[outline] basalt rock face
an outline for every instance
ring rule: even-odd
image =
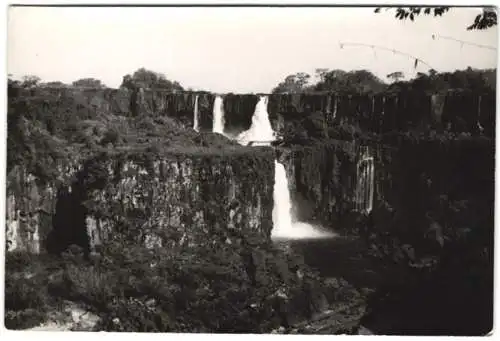
[[[421,240],[433,222],[444,219],[440,201],[454,202],[469,201],[471,207],[461,211],[464,216],[460,225],[466,222],[471,226],[479,224],[492,231],[494,191],[494,141],[488,138],[463,137],[442,140],[438,139],[399,139],[390,143],[363,141],[334,141],[299,147],[284,149],[280,157],[288,173],[289,184],[298,220],[317,221],[336,230],[342,229],[349,233],[360,233],[354,230],[356,219],[369,213],[372,219],[369,228],[388,232],[391,225],[400,230],[397,234],[408,238],[406,242]],[[373,179],[369,175],[369,170],[363,168],[363,163],[369,163],[373,169]]]
[[[57,168],[57,177],[50,181],[42,181],[19,166],[14,167],[7,175],[6,204],[6,238],[8,251],[24,251],[32,253],[44,252],[49,239],[49,235],[53,225],[53,218],[56,211],[56,204],[58,192],[67,186],[72,176],[78,170],[78,166],[76,162],[69,162],[65,164],[61,163]]]
[[[155,245],[167,246],[168,240],[194,246],[212,239],[221,242],[234,242],[239,229],[252,229],[269,238],[272,226],[274,171],[274,153],[270,148],[248,149],[237,147],[224,153],[201,150],[190,152],[167,152],[145,158],[143,153],[120,153],[99,156],[84,163],[82,170],[76,175],[77,180],[73,185],[73,191],[59,199],[72,202],[71,207],[61,207],[61,214],[67,222],[73,221],[71,233],[62,227],[54,230],[54,237],[62,249],[69,244],[80,245],[89,251],[113,238],[126,238],[148,246]]]
[[[399,284],[400,291],[388,294],[396,304],[392,305],[383,299],[373,298],[372,314],[367,317],[367,321],[387,318],[384,314],[392,314],[393,318],[390,327],[380,325],[374,329],[368,324],[369,328],[380,334],[419,335],[483,335],[492,329],[493,323],[493,264],[494,216],[494,141],[487,138],[464,138],[449,140],[403,140],[394,148],[387,149],[384,153],[384,168],[381,172],[384,176],[378,185],[383,193],[383,198],[372,212],[371,221],[365,221],[371,245],[376,247],[377,253],[387,256],[387,260],[414,270],[412,276],[397,276],[392,280]]]
[[[496,93],[474,93],[461,91],[447,94],[431,95],[415,93],[388,93],[373,95],[348,95],[331,93],[319,94],[269,94],[268,110],[270,121],[275,131],[281,131],[284,121],[301,119],[313,112],[321,112],[331,127],[345,124],[355,125],[365,132],[382,133],[433,128],[444,128],[454,132],[466,132],[493,136],[495,124]],[[149,89],[110,89],[48,88],[20,89],[14,88],[9,90],[9,96],[17,96],[43,94],[45,97],[49,93],[53,96],[63,99],[69,96],[76,99],[73,112],[79,112],[78,116],[91,118],[100,112],[105,112],[128,116],[149,115],[165,115],[177,118],[189,127],[193,127],[193,120],[195,97],[198,96],[199,124],[200,131],[211,131],[212,127],[214,94],[202,92],[191,92],[175,93]],[[228,94],[223,96],[225,115],[225,130],[231,133],[238,133],[249,128],[254,110],[260,95],[256,94],[242,95]]]
[[[176,118],[187,126],[192,128],[194,121],[194,111],[195,97],[198,96],[198,119],[200,131],[211,131],[212,129],[214,95],[205,92],[195,93],[183,93],[179,94],[157,90],[143,89],[130,90],[125,88],[115,89],[89,89],[72,87],[62,88],[36,87],[38,88],[9,88],[9,98],[26,97],[46,99],[37,104],[42,113],[50,109],[55,112],[64,112],[68,110],[81,119],[91,119],[96,117],[100,114],[112,114],[126,116],[168,116]],[[56,126],[59,119],[69,119],[64,117],[54,117]],[[68,99],[72,99],[71,108],[68,107]],[[52,100],[49,105],[49,99],[56,99],[55,104]],[[54,106],[60,106],[62,110],[58,110]]]
[[[225,131],[234,134],[238,134],[250,128],[252,121],[252,117],[259,98],[254,95],[239,95],[229,94],[224,96],[223,101],[224,107]]]
[[[194,109],[196,95],[198,98],[198,122],[200,131],[212,131],[213,116],[213,102],[215,97],[211,94],[203,93],[195,94],[197,93],[172,94],[149,90],[141,89],[134,93],[136,99],[131,106],[131,112],[137,115],[141,115],[148,114],[153,116],[162,115],[174,117],[187,126],[192,127],[194,123]]]
[[[283,150],[281,158],[287,171],[293,204],[297,219],[301,221],[315,222],[339,231],[344,229],[350,232],[352,227],[350,221],[354,212],[360,211],[367,204],[368,198],[360,197],[358,192],[367,190],[368,186],[373,186],[373,199],[370,205],[375,206],[382,196],[381,189],[374,183],[359,185],[358,162],[367,158],[373,158],[375,179],[378,179],[383,176],[379,157],[380,149],[376,144],[371,145],[363,144],[359,142],[328,140],[328,142],[300,147],[294,147]]]
[[[449,225],[456,229],[468,227],[485,229],[485,233],[493,232],[494,172],[494,141],[487,138],[464,138],[449,140],[422,140],[418,141],[404,140],[392,148],[386,146],[384,166],[379,177],[379,184],[383,197],[384,207],[379,207],[382,212],[389,210],[396,213],[401,235],[407,236],[409,240],[423,237],[425,231],[436,223]],[[466,206],[451,208],[443,204],[459,204]],[[388,221],[374,221],[379,226],[388,225]],[[451,224],[450,217],[462,217]]]

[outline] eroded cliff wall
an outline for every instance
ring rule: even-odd
[[[6,232],[7,250],[15,250],[36,253],[43,251],[48,241],[48,237],[53,226],[53,219],[56,212],[56,203],[59,192],[69,183],[71,178],[77,171],[79,167],[78,163],[70,161],[66,162],[61,161],[57,168],[57,173],[55,179],[48,181],[43,181],[32,174],[27,172],[25,168],[18,166],[14,167],[7,175],[6,200]]]
[[[147,245],[159,243],[166,246],[167,239],[194,245],[216,239],[220,242],[233,242],[238,239],[238,229],[251,229],[269,238],[272,227],[272,220],[274,173],[274,151],[269,148],[247,148],[237,147],[228,149],[223,153],[202,149],[180,152],[165,152],[155,155],[149,155],[143,151],[121,152],[101,155],[85,162],[81,171],[76,174],[77,181],[72,184],[73,191],[58,199],[73,202],[72,207],[64,207],[60,213],[63,217],[60,224],[54,226],[54,239],[59,241],[58,252],[70,244],[76,244],[90,250],[112,238],[128,238]]]

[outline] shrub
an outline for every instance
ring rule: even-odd
[[[48,273],[47,268],[54,264],[50,257],[41,257],[44,259],[38,259],[29,254],[18,252],[10,252],[6,255],[5,290],[5,324],[8,329],[23,329],[32,327],[38,325],[46,319],[49,309],[49,305],[54,303],[54,299],[52,299],[48,293]]]
[[[45,321],[47,317],[47,313],[45,311],[38,309],[30,308],[23,310],[17,311],[7,310],[6,308],[5,321],[5,328],[12,330],[19,330],[31,328],[39,325]]]
[[[193,247],[176,243],[169,248],[157,247],[150,249],[119,239],[109,242],[98,257],[94,257],[89,262],[75,261],[69,254],[79,254],[74,250],[65,255],[64,271],[53,278],[50,284],[50,293],[82,303],[102,318],[96,329],[109,331],[150,332],[268,332],[282,325],[287,326],[299,320],[308,318],[316,310],[325,308],[318,302],[326,298],[316,297],[314,288],[319,283],[317,275],[303,266],[300,258],[277,249],[268,241],[250,232],[231,236],[232,242],[209,241]],[[301,279],[297,274],[298,270],[305,274]]]
[[[101,145],[106,145],[109,143],[115,145],[119,143],[120,139],[119,133],[116,130],[112,129],[108,129],[104,134],[100,142]]]

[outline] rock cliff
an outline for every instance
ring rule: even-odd
[[[85,162],[71,186],[73,191],[59,195],[60,211],[55,211],[55,217],[62,217],[54,227],[54,239],[58,241],[58,251],[62,251],[68,244],[76,244],[90,250],[114,237],[128,238],[147,245],[165,245],[167,238],[192,245],[207,241],[207,236],[218,236],[219,242],[234,242],[233,237],[238,235],[237,230],[242,228],[255,230],[268,238],[272,227],[272,193],[274,181],[274,152],[269,148],[257,148],[251,149],[236,147],[228,150],[223,154],[205,149],[177,152],[166,151],[159,154],[149,154],[142,150],[102,154]]]

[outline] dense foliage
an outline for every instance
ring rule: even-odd
[[[179,244],[159,248],[147,249],[118,237],[86,262],[77,247],[71,247],[61,260],[41,261],[10,253],[7,258],[6,315],[8,328],[25,328],[41,322],[49,309],[64,299],[77,302],[101,318],[96,330],[141,332],[266,332],[311,317],[313,313],[325,309],[332,294],[327,291],[315,273],[304,267],[300,257],[277,248],[261,237],[239,229],[236,243],[223,243],[213,240],[194,248]],[[170,237],[175,239],[175,231],[164,230]],[[31,277],[27,278],[20,274],[29,271]],[[32,315],[31,321],[25,318]]]
[[[140,68],[131,75],[125,75],[122,82],[121,86],[130,89],[135,89],[139,88],[150,89],[150,88],[157,89],[161,89],[171,91],[182,91],[183,87],[176,81],[171,81],[167,79],[165,75],[144,68]]]
[[[390,92],[417,92],[430,94],[439,93],[447,93],[451,91],[467,91],[473,93],[492,93],[496,92],[496,69],[477,70],[469,67],[465,70],[458,70],[451,72],[438,73],[433,70],[429,70],[429,74],[419,73],[416,78],[406,82],[397,81],[391,84],[386,91]]]
[[[273,89],[273,93],[300,93],[323,92],[333,92],[337,94],[369,94],[413,92],[432,94],[445,94],[451,91],[468,91],[476,93],[496,92],[496,69],[474,69],[469,67],[465,70],[457,70],[453,72],[447,72],[439,73],[432,69],[425,73],[418,73],[416,78],[405,81],[398,80],[404,76],[401,72],[396,71],[388,75],[388,79],[393,79],[393,83],[389,84],[380,79],[368,70],[357,70],[347,71],[341,70],[317,69],[318,83],[309,83],[310,75],[303,73],[288,76],[285,81],[280,83]]]
[[[343,94],[363,93],[363,94],[383,92],[387,86],[384,82],[368,70],[355,70],[351,71],[337,70],[320,69],[317,70],[320,80],[315,84],[308,84],[311,76],[305,73],[299,73],[295,75],[287,76],[285,80],[277,85],[272,92],[275,93],[302,93],[322,91],[328,91]]]

